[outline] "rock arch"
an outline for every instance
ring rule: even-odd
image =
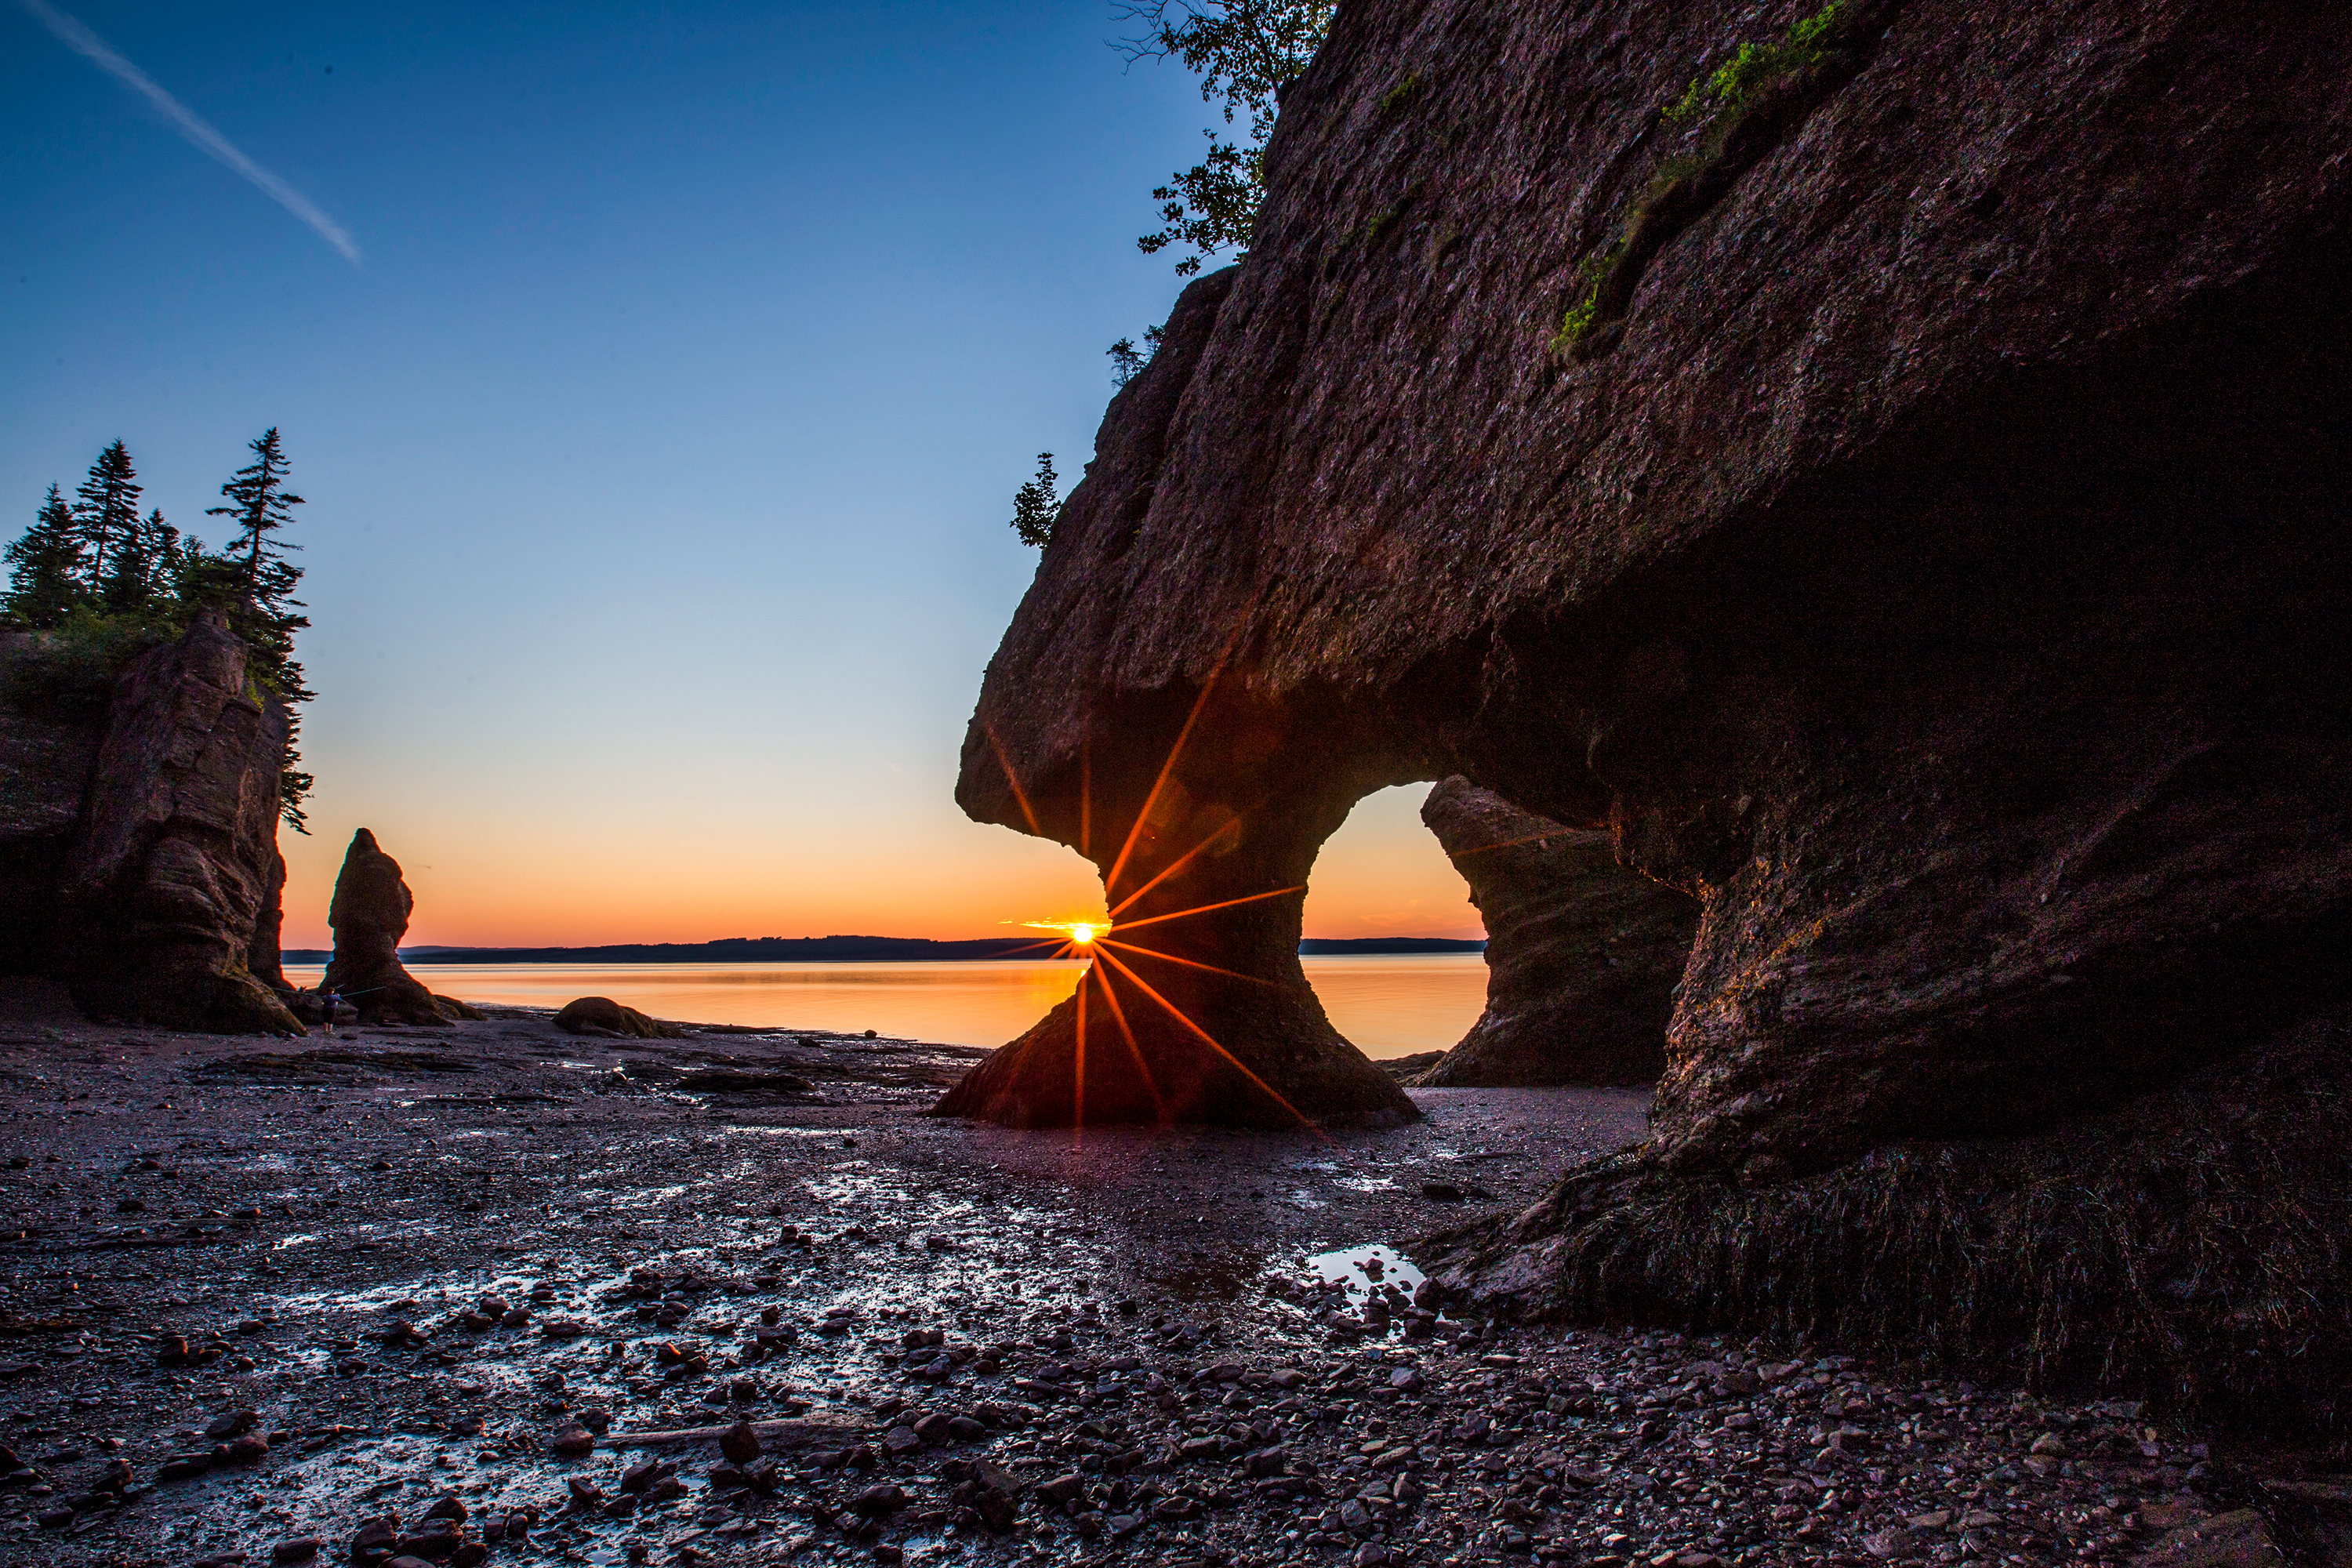
[[[1080,737],[1066,765],[1024,778],[983,731],[979,760],[967,755],[966,789],[1086,854],[1102,874],[1113,926],[1096,939],[1094,964],[1076,994],[968,1075],[938,1104],[937,1112],[1034,1127],[1153,1121],[1276,1127],[1409,1121],[1419,1114],[1396,1081],[1336,1032],[1297,957],[1307,881],[1318,851],[1364,795],[1412,778],[1403,763],[1372,758],[1297,722],[1283,707],[1213,679],[1198,691],[1129,702],[1112,737]],[[1294,767],[1300,755],[1322,757],[1324,766]]]
[[[2341,1313],[2262,1304],[2342,1300],[2346,1268],[2331,1238],[2276,1214],[2258,1242],[2244,1220],[2280,1183],[2221,1177],[2264,1169],[2346,1201],[2343,941],[2352,931],[2351,538],[2336,455],[2352,445],[2352,242],[2344,220],[2352,36],[2323,7],[2250,30],[2213,10],[1907,2],[1846,63],[1646,259],[1605,355],[1563,358],[1544,346],[1618,225],[1672,165],[1657,110],[1755,26],[1741,9],[1685,4],[1350,5],[1286,100],[1247,263],[1188,289],[1152,364],[1123,391],[984,682],[958,794],[969,814],[1062,837],[1081,759],[1140,744],[1152,766],[1205,683],[1228,712],[1195,735],[1234,769],[1187,775],[1186,796],[1244,816],[1277,798],[1269,840],[1307,838],[1321,790],[1459,773],[1568,827],[1608,830],[1620,858],[1701,906],[1649,1142],[1626,1160],[1570,1176],[1548,1208],[1456,1249],[1454,1280],[1498,1306],[1865,1335],[2038,1376],[2130,1377],[2188,1397],[2324,1415],[2352,1360]],[[2013,1177],[2022,1232],[2063,1237],[2038,1171],[2108,1195],[2074,1216],[2105,1251],[2095,1288],[1978,1224],[1955,1170],[1980,1188]],[[2202,1249],[2179,1296],[2145,1290],[2139,1264]],[[1444,87],[1383,108],[1405,68]],[[2084,1134],[2032,1157],[2002,1141]]]

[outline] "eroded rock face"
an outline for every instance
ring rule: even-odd
[[[1591,1084],[1621,1085],[1653,1081],[1664,1068],[1667,1025],[1698,920],[1696,900],[1622,867],[1606,831],[1571,829],[1517,808],[1457,775],[1439,782],[1425,801],[1421,815],[1467,882],[1487,931],[1486,960],[1490,973],[1486,1010],[1468,1034],[1418,1081],[1430,1086]]]
[[[2337,7],[2284,13],[2261,28],[2179,0],[2138,7],[1911,3],[1874,8],[1838,68],[1765,95],[1728,170],[1639,268],[1618,322],[1569,356],[1547,346],[1586,275],[1687,147],[1659,114],[1706,65],[1786,26],[1725,5],[1370,1],[1343,8],[1314,68],[1287,95],[1249,261],[1187,291],[1160,361],[1123,394],[982,688],[958,793],[972,816],[1082,844],[1087,768],[1155,763],[1205,687],[1179,799],[1246,820],[1273,877],[1372,786],[1456,773],[1566,826],[1611,832],[1620,861],[1690,892],[1702,910],[1643,1168],[1702,1194],[1834,1170],[1908,1138],[1973,1139],[2068,1124],[2196,1072],[2329,1004],[2352,911],[2347,529],[2333,455],[2352,444],[2352,249],[2345,226],[2352,34]],[[1563,1217],[1558,1269],[1600,1221]],[[1121,829],[1144,793],[1094,793]]]
[[[1360,756],[1325,718],[1253,693],[1243,681],[1202,684],[1133,694],[1088,739],[1089,702],[1066,711],[1027,707],[1006,721],[1024,742],[1055,736],[1053,760],[1034,772],[991,741],[988,699],[967,738],[958,798],[971,813],[1061,838],[1097,865],[1114,922],[1078,994],[969,1074],[936,1110],[1027,1127],[1145,1121],[1275,1126],[1410,1119],[1417,1114],[1400,1087],[1332,1029],[1297,959],[1305,883],[1317,850],[1363,793],[1414,776],[1392,759]],[[1087,478],[1069,504],[1090,514],[1135,507],[1163,462],[1163,437],[1233,279],[1224,271],[1190,287],[1169,321],[1159,355],[1111,404]],[[1059,532],[1039,585],[1054,578]]]
[[[248,950],[247,969],[256,978],[286,998],[293,995],[297,989],[283,973],[281,949],[283,920],[283,896],[287,872],[284,856],[273,848],[267,868],[263,900]]]
[[[320,987],[355,1006],[362,1022],[432,1025],[481,1015],[463,1004],[437,996],[408,974],[396,952],[415,904],[397,861],[381,849],[370,829],[356,830],[337,879],[329,914],[336,942]]]
[[[2345,433],[2344,251],[2335,180],[2352,40],[2314,15],[2258,36],[2187,6],[1982,9],[1913,0],[1861,45],[1868,58],[1647,267],[1612,352],[1570,363],[1544,347],[1585,254],[1603,240],[1671,145],[1656,117],[1702,63],[1747,38],[1744,13],[1712,5],[1350,6],[1286,105],[1250,262],[1187,291],[1160,363],[1123,394],[982,689],[959,797],[983,819],[1025,824],[997,749],[1049,834],[1073,842],[1081,753],[1158,755],[1212,672],[1231,697],[1190,744],[1245,755],[1232,778],[1188,773],[1185,793],[1311,837],[1311,812],[1258,798],[1316,771],[1338,791],[1454,771],[1570,826],[1610,828],[1623,860],[1700,897],[1705,912],[1662,1092],[1659,1152],[1686,1167],[1834,1161],[1925,1119],[1945,1131],[2019,1126],[2105,1101],[2242,1036],[2246,1012],[2298,1006],[2352,890],[2343,763],[2341,512],[2325,461]]]
[[[77,1004],[94,1015],[199,1030],[299,1035],[302,1027],[249,966],[266,910],[273,913],[284,875],[275,842],[288,719],[280,700],[253,692],[246,675],[247,647],[209,614],[177,641],[143,654],[120,679],[110,700],[78,830],[61,878],[60,926],[65,933],[50,961],[69,979]]]
[[[29,633],[0,632],[0,974],[47,973],[62,904],[60,885],[103,729],[103,708],[79,712],[62,710],[38,689],[37,639]]]

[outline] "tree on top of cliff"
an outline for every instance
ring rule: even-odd
[[[283,488],[290,468],[275,426],[248,444],[255,459],[220,487],[229,504],[208,509],[206,514],[228,517],[237,531],[221,555],[200,562],[191,595],[224,608],[232,630],[255,649],[253,673],[261,683],[285,699],[290,708],[287,764],[281,775],[281,814],[287,826],[307,833],[301,802],[311,789],[312,776],[296,770],[299,716],[291,708],[315,695],[303,686],[304,669],[294,657],[294,635],[311,625],[292,595],[304,573],[285,558],[285,552],[300,548],[273,536],[292,521],[291,508],[307,502]]]
[[[303,574],[283,558],[290,546],[272,536],[303,500],[283,489],[289,465],[274,426],[250,445],[257,459],[221,488],[232,504],[211,510],[236,519],[239,531],[227,552],[217,556],[166,522],[160,510],[138,516],[139,484],[123,443],[118,439],[102,451],[71,504],[54,483],[30,530],[5,548],[10,580],[0,600],[0,624],[43,633],[42,685],[54,700],[102,707],[110,683],[131,658],[182,635],[204,609],[217,609],[251,651],[247,671],[256,684],[289,703],[289,739],[280,784],[281,816],[296,831],[305,831],[302,806],[313,779],[295,767],[300,756],[291,742],[299,722],[291,707],[311,698],[293,653],[294,635],[310,624],[291,595]]]
[[[87,587],[94,594],[101,592],[108,575],[120,565],[119,555],[135,550],[140,524],[138,503],[142,491],[124,443],[119,438],[101,450],[78,490],[72,511],[86,553]]]
[[[145,521],[135,524],[118,544],[113,561],[99,585],[99,597],[110,612],[145,612],[174,598],[191,562],[190,543],[184,543],[178,530],[167,523],[159,509],[152,509]]]
[[[1172,245],[1190,246],[1195,252],[1176,263],[1180,276],[1198,272],[1205,258],[1225,248],[1245,253],[1263,194],[1263,154],[1276,120],[1282,93],[1308,66],[1329,26],[1334,0],[1136,0],[1115,13],[1122,19],[1140,24],[1140,33],[1113,44],[1129,60],[1174,58],[1201,75],[1202,99],[1222,104],[1223,120],[1229,126],[1246,114],[1249,130],[1245,140],[1221,141],[1213,129],[1204,132],[1210,147],[1204,160],[1154,191],[1163,227],[1139,238],[1139,248],[1150,255]]]
[[[293,634],[310,625],[291,594],[304,574],[285,558],[286,551],[300,549],[273,536],[292,521],[291,508],[307,502],[282,488],[290,467],[274,426],[249,444],[255,461],[237,471],[220,489],[230,504],[207,509],[207,514],[228,517],[237,531],[224,551],[207,590],[216,595],[226,587],[231,628],[259,651],[263,682],[292,701],[308,700],[301,667],[293,658]]]
[[[59,625],[85,597],[79,583],[82,546],[71,510],[53,482],[30,530],[5,547],[5,554],[11,570],[7,595],[0,609],[10,622],[38,631]]]

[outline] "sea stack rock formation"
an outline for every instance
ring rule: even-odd
[[[2336,456],[2352,443],[2352,26],[2338,5],[2244,14],[2198,6],[1857,0],[1792,35],[1820,7],[1584,0],[1369,0],[1341,8],[1312,68],[1286,92],[1247,261],[1187,289],[1155,361],[1120,394],[982,685],[957,794],[971,816],[1073,843],[1106,869],[1118,918],[1287,889],[1361,793],[1454,773],[1564,826],[1609,831],[1620,861],[1699,900],[1650,1142],[1625,1166],[1574,1174],[1544,1213],[1447,1243],[1448,1281],[1506,1311],[1620,1314],[1875,1339],[2028,1377],[2095,1377],[2204,1402],[2312,1416],[2352,1382],[2342,1249],[2296,1216],[2347,1200],[2343,950],[2352,921],[2352,546]],[[1276,952],[1285,894],[1135,931],[1185,932],[1199,978],[1218,1040],[1289,1039],[1305,1016]],[[1070,1064],[1064,1026],[1032,1072],[1003,1052],[958,1105],[1009,1116]],[[1708,74],[1748,45],[1763,77],[1717,99]],[[2317,1204],[2282,1206],[2284,1172]],[[1345,1059],[1319,1037],[1303,1064]]]
[[[1654,1081],[1663,1069],[1674,991],[1690,954],[1699,910],[1696,899],[1620,866],[1607,831],[1570,829],[1515,807],[1457,775],[1436,784],[1421,814],[1466,881],[1487,930],[1488,991],[1486,1011],[1465,1037],[1418,1081],[1428,1086],[1630,1085]]]
[[[1360,758],[1317,716],[1261,700],[1244,681],[1214,679],[1215,654],[1201,682],[1132,692],[1091,736],[1096,698],[1067,679],[1022,689],[1009,674],[1028,661],[1076,655],[1045,626],[1028,634],[1040,646],[1013,654],[1041,595],[1058,583],[1055,552],[1073,516],[1136,510],[1163,462],[1165,434],[1233,279],[1223,271],[1189,288],[1167,324],[1160,354],[1111,403],[1087,481],[1073,495],[1045,566],[996,663],[964,749],[959,799],[972,815],[1060,838],[1097,864],[1114,922],[1078,994],[971,1071],[935,1109],[1026,1127],[1127,1121],[1187,1121],[1275,1127],[1408,1120],[1418,1114],[1401,1088],[1332,1029],[1297,961],[1305,884],[1317,850],[1363,793],[1412,777],[1412,769]],[[991,738],[1000,707],[1006,750]]]
[[[431,1025],[481,1016],[465,1004],[435,995],[404,969],[396,952],[415,906],[398,862],[381,849],[370,829],[356,830],[336,882],[329,913],[335,944],[320,989],[337,994],[358,1010],[362,1022]]]
[[[251,972],[260,931],[276,931],[283,875],[275,840],[289,721],[278,699],[257,694],[246,676],[247,646],[210,612],[179,639],[142,655],[113,685],[83,791],[76,830],[56,888],[54,943],[42,963],[70,983],[76,1004],[94,1016],[202,1031],[299,1035],[303,1030],[275,991]]]

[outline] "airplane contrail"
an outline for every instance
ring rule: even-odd
[[[350,233],[283,180],[259,165],[77,19],[55,8],[45,0],[20,0],[21,5],[64,43],[148,100],[191,142],[270,196],[356,266],[362,260],[362,253]]]

